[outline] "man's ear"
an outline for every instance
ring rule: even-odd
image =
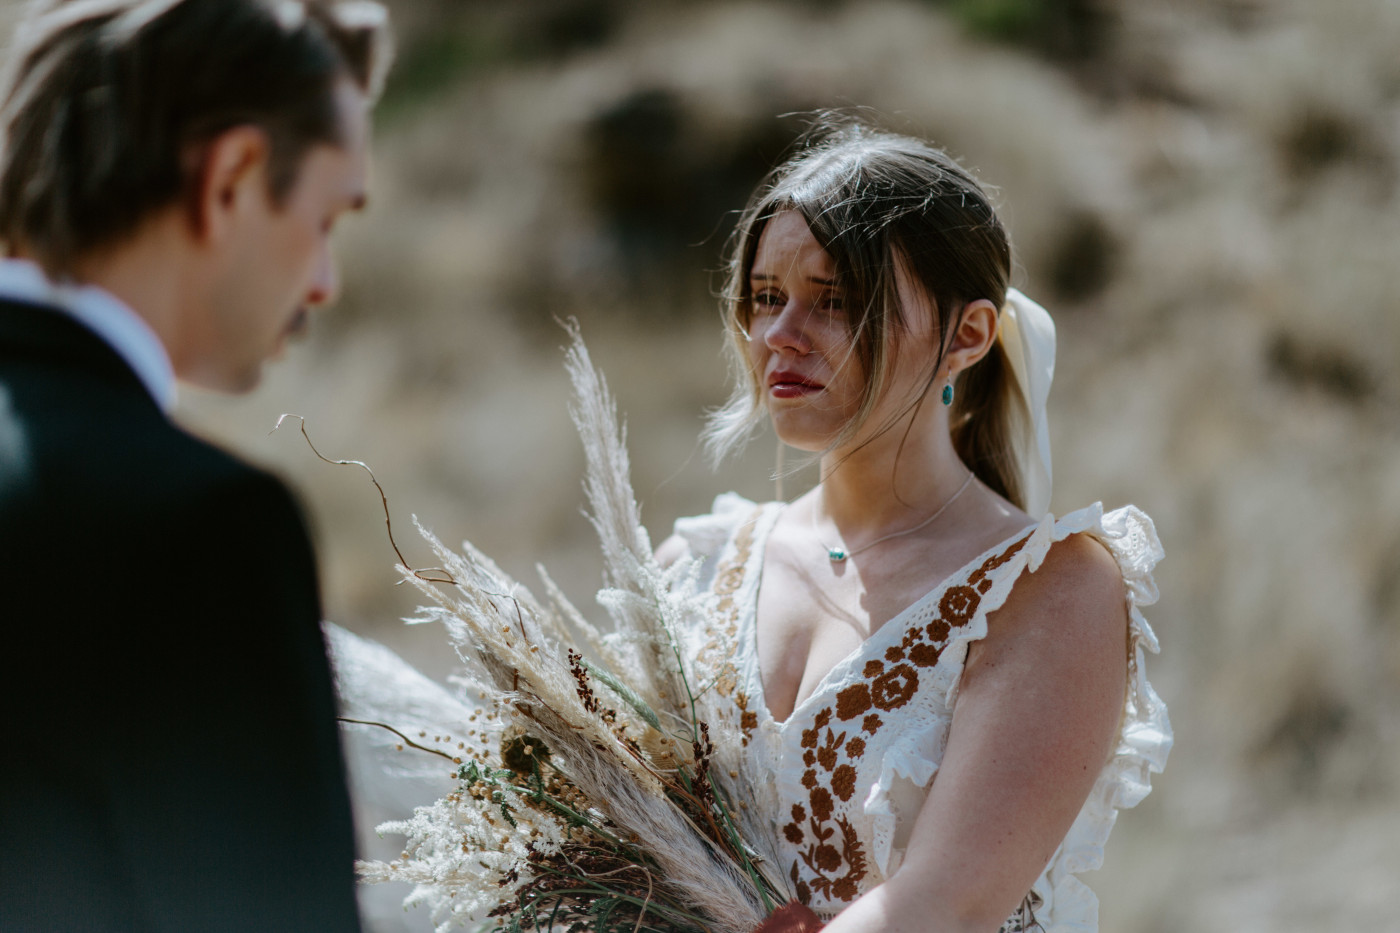
[[[226,130],[192,153],[194,183],[188,205],[192,232],[201,242],[214,243],[226,238],[241,212],[256,203],[250,199],[268,197],[268,164],[271,152],[270,142],[265,131],[257,127],[244,125]]]
[[[996,339],[998,330],[998,315],[996,307],[988,299],[978,299],[967,304],[962,310],[959,323],[948,346],[945,359],[955,372],[960,372],[972,366],[990,351]]]

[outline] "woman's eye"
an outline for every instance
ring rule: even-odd
[[[781,308],[785,302],[779,294],[772,292],[760,292],[754,296],[753,303],[756,310],[770,312]]]
[[[845,311],[845,304],[843,296],[839,295],[827,295],[823,302],[823,307],[827,310],[834,313],[839,313]]]

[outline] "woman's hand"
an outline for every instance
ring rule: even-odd
[[[994,933],[1021,902],[1070,829],[1112,750],[1126,689],[1127,641],[1126,599],[1120,572],[1110,553],[1090,537],[1079,534],[1053,546],[1036,572],[1022,574],[1003,607],[988,617],[988,635],[968,652],[944,757],[917,819],[900,870],[830,922],[827,933]]]

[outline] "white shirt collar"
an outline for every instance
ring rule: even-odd
[[[0,297],[59,310],[93,331],[131,368],[163,411],[168,414],[173,410],[176,399],[176,380],[169,354],[150,325],[119,299],[98,287],[53,283],[35,263],[20,259],[0,259]]]

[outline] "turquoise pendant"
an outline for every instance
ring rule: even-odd
[[[951,382],[946,384],[942,392],[942,401],[945,406],[949,406],[952,404],[954,397],[954,390]]]
[[[829,560],[836,562],[842,562],[848,557],[847,553],[844,549],[838,548],[829,548],[828,551]]]

